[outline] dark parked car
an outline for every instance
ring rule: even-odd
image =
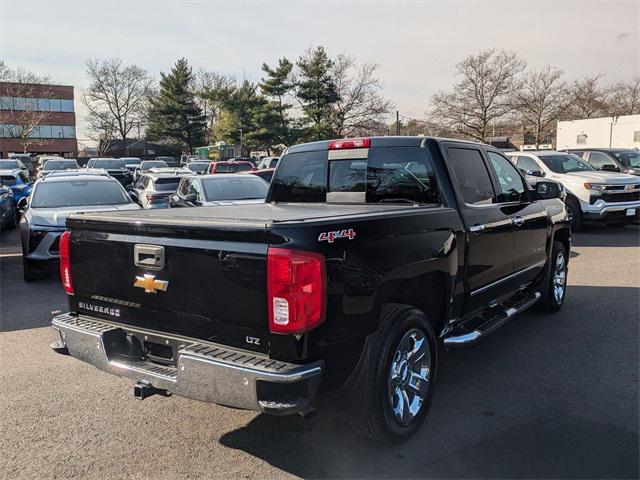
[[[145,209],[164,208],[168,207],[169,198],[176,190],[181,178],[185,175],[192,175],[192,172],[186,169],[182,170],[172,169],[166,167],[162,169],[151,169],[146,173],[141,175],[133,186],[130,192],[133,198]]]
[[[39,279],[48,271],[51,264],[57,260],[59,255],[59,237],[65,229],[65,221],[68,215],[75,212],[136,210],[141,207],[134,203],[119,182],[105,174],[80,172],[54,172],[39,180],[35,183],[33,192],[28,202],[24,199],[20,206],[23,210],[20,226],[23,260],[23,270],[25,282]]]
[[[259,177],[268,182],[271,182],[271,180],[275,171],[275,168],[267,168],[263,169],[253,170],[242,172],[239,173],[245,174],[254,175]]]
[[[17,227],[19,217],[18,216],[18,212],[15,200],[11,189],[0,182],[0,230],[4,230],[13,229]]]
[[[106,171],[111,176],[120,182],[124,187],[133,182],[133,176],[122,159],[101,158],[96,159],[91,159],[87,165],[87,169],[100,169]]]
[[[571,149],[567,151],[582,157],[585,160],[593,167],[598,170],[627,173],[629,174],[640,175],[640,151],[633,149],[611,148],[602,148],[598,149],[592,148],[587,149]]]
[[[209,161],[193,161],[186,164],[185,167],[194,173],[199,175],[204,174],[206,173],[210,163]]]
[[[132,174],[133,174],[140,165],[141,163],[141,159],[136,157],[122,157],[121,159]]]
[[[242,161],[230,160],[228,161],[223,161],[211,162],[209,167],[208,174],[237,173],[245,171],[255,170],[254,164],[248,161]]]
[[[234,205],[258,203],[263,203],[267,194],[269,186],[267,182],[257,177],[238,174],[229,174],[225,175],[213,175],[191,176],[182,178],[175,194],[170,197],[169,203],[170,207],[185,207],[219,205]]]
[[[19,160],[24,167],[26,167],[28,174],[31,178],[35,178],[37,172],[36,163],[33,158],[30,154],[13,154],[8,157],[13,160]],[[23,167],[18,167],[21,168]]]
[[[141,174],[145,173],[149,170],[153,168],[165,168],[170,166],[167,163],[161,160],[145,160],[147,161],[142,161],[135,171],[133,181],[137,181]]]
[[[438,367],[438,342],[449,348],[473,345],[533,305],[546,312],[557,312],[564,303],[571,242],[568,214],[556,182],[538,181],[534,190],[511,162],[497,148],[470,142],[423,137],[379,137],[327,141],[291,146],[280,160],[265,203],[71,216],[61,244],[61,275],[71,311],[52,320],[61,338],[52,346],[100,369],[135,381],[134,394],[138,399],[167,391],[194,399],[279,415],[311,412],[315,396],[324,394],[346,413],[345,417],[364,435],[387,442],[404,441],[418,430],[430,408]],[[478,409],[466,409],[461,415],[479,415]],[[543,330],[548,327],[538,321],[534,327]]]
[[[77,163],[75,159],[65,159],[61,158],[59,159],[50,159],[45,161],[42,167],[39,171],[39,176],[41,177],[57,171],[76,170],[79,168]]]
[[[154,158],[158,161],[163,161],[170,167],[180,167],[180,162],[177,158],[170,156],[158,156]]]

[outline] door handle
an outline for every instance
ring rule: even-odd
[[[469,227],[470,232],[480,232],[484,230],[485,229],[485,225],[483,224],[477,224],[477,223]]]
[[[516,216],[512,218],[512,223],[517,226],[522,226],[524,223],[524,218],[520,216]]]

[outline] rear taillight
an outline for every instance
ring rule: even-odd
[[[366,148],[370,148],[371,144],[371,138],[350,138],[348,139],[334,140],[330,142],[328,146],[328,150],[340,150],[345,149]]]
[[[270,247],[267,256],[267,276],[269,319],[270,331],[276,333],[298,334],[308,331],[316,327],[324,321],[325,311],[326,278],[324,257],[319,254],[274,247]]]
[[[168,200],[168,195],[166,194],[147,194],[147,198],[149,202],[159,202]]]
[[[59,245],[59,260],[60,274],[62,285],[66,293],[70,295],[74,294],[71,270],[70,257],[70,231],[66,231],[60,236]]]

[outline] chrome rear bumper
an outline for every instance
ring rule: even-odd
[[[53,318],[52,325],[60,334],[60,339],[70,355],[109,373],[139,382],[147,382],[156,388],[189,398],[239,408],[281,415],[292,414],[306,409],[320,386],[323,365],[321,361],[303,365],[280,362],[252,352],[232,349],[225,346],[187,341],[177,352],[175,365],[163,365],[126,355],[125,338],[127,328],[113,325],[91,317],[63,314]]]

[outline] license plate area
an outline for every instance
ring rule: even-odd
[[[636,210],[635,208],[631,208],[626,210],[626,216],[635,216],[636,214]]]

